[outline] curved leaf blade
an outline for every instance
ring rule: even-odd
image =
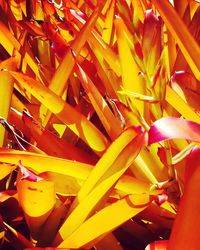
[[[148,141],[150,145],[151,144],[162,141],[172,139],[181,138],[197,142],[200,142],[200,124],[187,120],[179,118],[171,117],[166,117],[156,121],[150,128],[149,133],[149,137]]]

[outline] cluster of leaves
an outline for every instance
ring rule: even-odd
[[[0,0],[0,157],[0,237],[2,249],[92,249],[114,250],[131,249],[198,249],[198,232],[200,220],[198,214],[200,203],[198,196],[200,189],[199,172],[200,158],[199,154],[200,130],[199,101],[200,57],[200,10],[199,1],[189,0],[175,1],[161,0],[93,0],[40,0]]]

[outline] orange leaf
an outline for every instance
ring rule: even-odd
[[[52,112],[64,123],[76,134],[81,138],[93,149],[97,152],[100,153],[106,149],[108,142],[104,135],[89,121],[88,121],[86,117],[81,114],[73,107],[64,101],[50,90],[39,82],[28,76],[24,74],[11,71],[10,70],[10,74],[20,83],[20,85],[24,88],[34,96]],[[72,113],[73,115],[68,116]]]
[[[92,157],[88,154],[73,145],[62,139],[58,137],[46,129],[45,128],[41,128],[41,125],[32,117],[26,112],[23,112],[23,114],[22,118],[25,124],[29,129],[30,132],[37,143],[37,147],[38,147],[49,155],[51,155],[57,157],[69,159],[87,163],[94,163],[94,161]]]
[[[159,1],[161,0],[153,0],[153,2],[155,6],[158,10],[160,14],[166,25],[176,40],[181,50],[191,69],[198,80],[200,79],[200,73],[199,75],[200,67],[200,62],[199,58],[200,52],[200,48],[198,44],[190,33],[185,24],[180,17],[176,12],[173,7],[169,2],[169,1],[165,0]]]

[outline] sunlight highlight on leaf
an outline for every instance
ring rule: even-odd
[[[108,142],[104,135],[85,117],[78,112],[74,108],[64,101],[50,90],[37,81],[24,74],[11,71],[8,72],[20,83],[20,85],[28,91],[40,101],[44,105],[50,110],[62,121],[76,134],[82,138],[89,146],[99,153],[105,150],[106,146],[107,146]],[[68,114],[73,114],[73,116],[69,116]]]
[[[177,42],[183,54],[189,65],[195,76],[199,81],[200,79],[200,63],[199,58],[200,52],[200,48],[196,41],[195,40],[191,35],[186,26],[179,16],[175,11],[169,2],[166,0],[161,1],[157,0],[153,0],[153,2],[158,10],[165,23],[170,31],[173,35]]]
[[[110,205],[100,211],[87,220],[75,231],[59,245],[59,248],[66,247],[75,248],[79,248],[83,246],[102,235],[107,233],[113,230],[117,227],[131,218],[143,210],[149,205],[151,201],[148,195],[129,195],[129,196]],[[124,211],[120,214],[119,211]],[[95,230],[92,229],[95,227]],[[101,222],[104,221],[104,223]]]

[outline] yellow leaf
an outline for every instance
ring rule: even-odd
[[[80,188],[83,181],[81,181],[71,176],[69,176],[53,172],[47,171],[49,172],[44,172],[39,175],[41,177],[45,179],[46,180],[53,182],[55,186],[55,192],[62,195],[69,196],[76,196]]]
[[[115,117],[106,102],[97,88],[92,81],[84,71],[80,65],[76,62],[77,69],[76,71],[87,94],[92,104],[104,127],[111,138],[112,140],[116,138],[120,133],[121,131],[121,127],[119,122]]]
[[[83,223],[81,226],[62,242],[59,246],[59,248],[65,247],[74,248],[79,248],[87,244],[93,240],[99,237],[112,231],[131,218],[146,208],[150,203],[150,199],[148,195],[130,195],[125,198],[114,203],[101,210]]]
[[[92,190],[99,183],[105,179],[107,175],[111,174],[112,168],[113,166],[117,167],[116,165],[116,161],[120,159],[125,161],[126,162],[125,158],[123,160],[123,152],[137,135],[137,133],[134,129],[134,128],[130,127],[130,128],[124,131],[110,146],[104,154],[97,163],[95,167],[87,179],[80,191],[78,195],[77,200],[79,202],[85,198]],[[141,141],[141,145],[140,146],[140,142],[138,146],[139,146],[138,150],[140,151],[141,146],[143,146],[144,142]],[[124,157],[130,157],[131,155],[129,156],[124,153]],[[132,152],[133,155],[135,153],[133,152]]]
[[[112,0],[106,14],[106,18],[104,23],[103,34],[102,32],[102,37],[106,43],[107,42],[109,45],[111,42],[111,41],[113,30],[114,16],[115,10],[116,0]]]
[[[7,120],[8,118],[13,91],[14,79],[8,72],[4,71],[4,69],[11,70],[15,70],[17,65],[17,60],[14,58],[10,58],[0,63],[0,77],[1,81],[0,88],[0,100],[2,100],[2,104],[0,106],[0,116]],[[5,130],[1,125],[0,128],[0,146],[3,146],[4,142],[5,137],[4,139]]]
[[[92,165],[81,163],[75,161],[71,161],[53,157],[41,155],[33,153],[25,152],[21,151],[4,149],[0,149],[0,161],[5,162],[12,164],[18,164],[19,160],[21,160],[25,166],[29,169],[42,176],[53,181],[54,177],[61,176],[61,179],[69,178],[69,180],[72,180],[70,177],[73,177],[73,183],[75,181],[78,185],[82,185],[82,182],[86,180],[91,171],[93,167]],[[153,194],[159,194],[163,190],[158,190],[150,191],[150,184],[127,175],[123,175],[116,184],[115,188],[121,192],[128,194],[148,193]],[[58,185],[56,189],[62,191]],[[61,188],[66,191],[65,186]]]
[[[53,76],[49,85],[49,89],[60,96],[62,95],[64,90],[66,87],[67,81],[69,77],[72,72],[74,65],[74,61],[71,52],[71,48],[78,56],[86,41],[90,35],[91,30],[95,24],[96,21],[99,16],[101,10],[103,6],[101,5],[96,8],[96,9],[90,17],[85,23],[75,39],[72,43],[62,61],[59,66],[56,70]],[[49,118],[49,113],[47,117],[48,118],[45,118],[44,124],[47,124],[47,122]],[[43,119],[44,117],[40,117]],[[65,66],[68,65],[67,67]]]
[[[24,166],[28,167],[28,169],[32,170],[37,173],[40,174],[40,173],[49,171],[52,172],[66,175],[70,176],[75,177],[78,179],[86,179],[91,170],[93,166],[91,165],[63,159],[47,156],[42,155],[34,153],[31,153],[23,151],[12,150],[0,148],[0,160],[3,162],[14,164],[18,164],[20,160],[22,161]]]
[[[71,106],[67,103],[46,87],[39,82],[28,76],[24,74],[11,71],[9,71],[12,76],[18,81],[23,88],[24,88],[40,101],[44,105],[60,119],[64,123],[76,134],[82,139],[96,152],[101,154],[106,148],[108,144],[108,140],[106,138],[91,122],[87,120],[87,118],[78,112],[75,108]]]
[[[19,200],[19,202],[25,214],[26,219],[32,236],[35,239],[37,239],[39,235],[40,230],[42,226],[48,217],[54,207],[55,203],[56,195],[55,197],[54,183],[50,181],[42,180],[34,182],[35,181],[31,181],[24,179],[25,180],[20,180],[17,185],[18,194]]]
[[[75,200],[70,209],[72,210],[70,214],[60,229],[55,239],[54,244],[58,244],[67,237],[83,223],[87,217],[91,214],[97,209],[100,204],[102,200],[107,198],[111,189],[131,164],[138,154],[141,148],[144,144],[144,140],[145,134],[139,130],[137,131],[133,128],[129,128],[120,135],[111,145],[96,165],[96,166],[90,174],[77,196]]]
[[[129,46],[126,39],[125,32],[125,25],[120,17],[115,18],[115,24],[117,36],[117,41],[118,45],[119,55],[120,62],[122,74],[122,84],[124,88],[130,91],[142,94],[144,93],[144,84],[143,79],[141,75],[139,75],[140,70],[134,59],[133,55]],[[135,101],[137,107],[141,114],[143,114],[144,109],[144,105],[143,103],[139,101]]]
[[[200,116],[196,113],[194,111],[187,103],[185,103],[183,99],[174,91],[167,85],[166,86],[166,97],[165,97],[167,102],[176,110],[185,118],[192,121],[199,123],[200,123]]]
[[[198,44],[190,33],[185,24],[169,2],[170,1],[164,0],[161,1],[157,0],[153,0],[153,2],[155,6],[158,10],[161,16],[169,30],[172,34],[179,46],[192,71],[197,79],[200,80],[200,62],[199,58],[200,52],[200,48]]]
[[[0,163],[0,180],[1,180],[12,172],[16,167],[15,165],[12,165],[4,163]]]

